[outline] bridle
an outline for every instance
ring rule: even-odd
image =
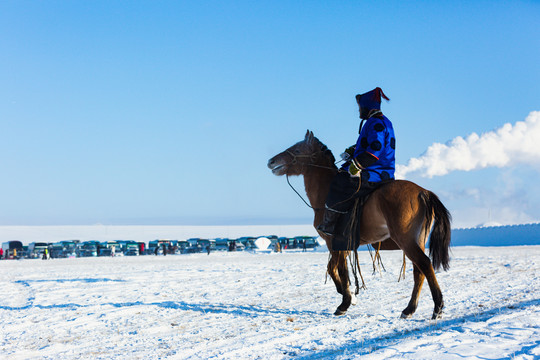
[[[309,158],[311,161],[308,163],[302,163],[302,168],[304,165],[309,166],[321,168],[332,170],[334,170],[334,168],[332,167],[315,164],[315,162],[317,158],[320,153],[323,153],[327,150],[320,150],[309,155],[301,154],[295,154],[288,150],[284,151],[287,152],[293,158],[291,162],[285,165],[295,165],[298,163],[297,158]],[[343,161],[344,160],[339,160],[334,163],[334,165],[338,164],[338,163]]]
[[[309,155],[301,154],[295,154],[289,150],[284,151],[287,152],[293,158],[290,164],[294,165],[298,162],[297,159],[298,158],[308,158],[312,161],[306,165],[313,165],[318,156],[318,154],[322,151],[315,152]]]

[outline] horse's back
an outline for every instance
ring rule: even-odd
[[[425,218],[425,208],[420,195],[429,191],[410,181],[404,180],[394,180],[383,185],[374,192],[365,204],[362,219],[362,234],[363,242],[369,243],[383,241],[389,238],[395,239],[408,230],[412,233],[416,233],[423,225]]]
[[[387,196],[391,196],[393,197],[402,195],[411,196],[417,196],[419,193],[428,191],[415,183],[407,180],[393,180],[381,186],[378,190],[383,194]]]
[[[406,180],[395,180],[383,185],[373,193],[373,199],[379,202],[381,206],[388,206],[392,209],[396,209],[404,210],[404,209],[418,206],[422,203],[421,198],[422,195],[430,192],[413,182]]]

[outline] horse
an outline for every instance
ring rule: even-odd
[[[434,193],[406,180],[392,180],[380,186],[369,196],[357,218],[357,230],[352,233],[354,244],[361,245],[376,245],[379,250],[402,250],[407,258],[413,263],[414,286],[410,300],[406,308],[401,313],[401,318],[410,318],[417,309],[419,296],[425,279],[427,279],[434,304],[432,319],[441,318],[444,305],[443,297],[434,272],[442,267],[446,271],[449,267],[449,251],[451,236],[450,222],[451,218],[450,213]],[[326,198],[330,188],[330,183],[338,171],[333,153],[308,130],[303,141],[299,142],[273,157],[268,162],[267,166],[275,176],[303,176],[305,189],[308,200],[314,212],[314,229],[322,222]],[[327,270],[335,285],[338,293],[342,295],[342,301],[335,311],[335,315],[344,315],[351,304],[352,299],[347,262],[350,251],[333,251],[331,237],[319,231],[320,236],[325,240],[330,252]],[[429,236],[429,258],[425,253],[425,246]]]

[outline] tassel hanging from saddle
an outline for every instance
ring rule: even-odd
[[[365,282],[362,275],[360,266],[358,258],[358,244],[356,244],[353,238],[353,234],[356,234],[356,228],[358,220],[358,212],[360,199],[356,199],[354,205],[352,209],[351,220],[349,226],[348,248],[353,249],[353,253],[349,253],[349,260],[352,271],[355,281],[355,295],[358,295],[360,288],[364,289],[367,289]],[[358,273],[362,281],[362,286],[360,287],[358,277]]]

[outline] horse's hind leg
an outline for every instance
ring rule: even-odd
[[[419,297],[425,278],[425,276],[419,269],[415,264],[413,273],[414,275],[414,286],[410,301],[407,307],[402,311],[401,318],[409,318],[413,315],[417,308],[418,304]]]
[[[429,258],[416,243],[405,250],[406,254],[416,267],[421,271],[428,281],[434,303],[435,304],[432,319],[436,319],[441,316],[444,305],[442,293],[438,284],[433,267]],[[415,276],[415,289],[416,287],[416,278]],[[414,289],[413,294],[414,296]]]

